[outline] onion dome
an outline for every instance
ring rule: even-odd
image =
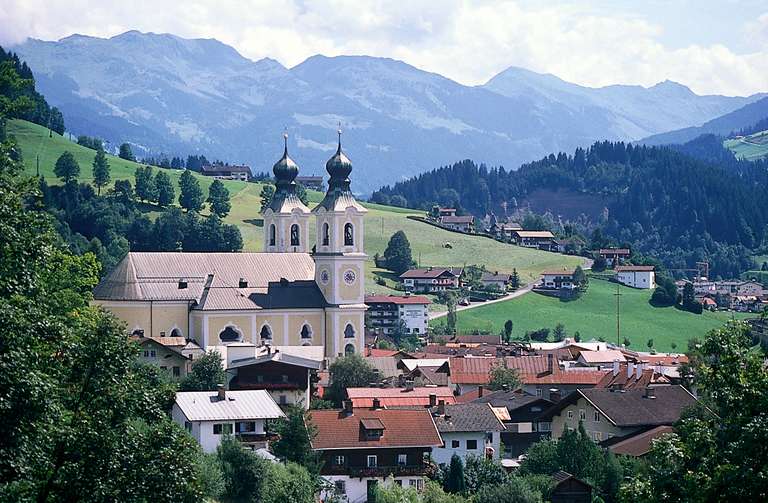
[[[273,165],[273,172],[275,176],[275,183],[278,188],[288,187],[294,185],[294,181],[299,172],[299,166],[289,157],[287,149],[287,141],[288,137],[287,133],[284,133],[284,140],[285,144],[283,157]]]
[[[346,156],[342,150],[341,141],[341,131],[339,128],[338,133],[338,147],[336,152],[326,163],[326,170],[330,176],[329,183],[329,191],[334,189],[349,190],[350,180],[348,178],[352,170],[352,164],[350,159]]]

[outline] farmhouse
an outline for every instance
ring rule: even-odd
[[[617,274],[617,279],[619,283],[635,288],[644,289],[651,289],[655,288],[655,267],[651,265],[619,265],[614,268]]]
[[[607,264],[612,267],[622,262],[621,261],[629,259],[631,254],[631,250],[626,248],[603,248],[598,251],[598,254],[606,260]]]
[[[554,234],[549,231],[539,231],[517,230],[512,232],[512,239],[514,243],[524,247],[537,248],[543,248],[550,249],[553,245]]]
[[[294,179],[296,183],[302,185],[308,189],[319,191],[323,191],[324,185],[322,176],[298,176]]]
[[[212,165],[205,165],[201,167],[201,175],[208,176],[218,179],[235,180],[248,181],[252,175],[250,167],[243,165],[214,164]]]
[[[569,270],[556,270],[544,271],[542,274],[542,280],[541,287],[547,289],[572,289],[577,287],[574,277],[575,273],[575,269]]]
[[[474,217],[470,215],[463,216],[442,216],[439,221],[442,226],[457,231],[467,233],[471,233],[474,229]]]
[[[434,293],[451,289],[459,288],[462,269],[458,268],[451,268],[429,267],[408,270],[399,276],[406,291],[421,293]]]
[[[200,445],[205,452],[215,452],[224,435],[231,435],[254,448],[263,447],[269,436],[266,421],[286,416],[267,392],[262,390],[234,391],[226,391],[222,384],[218,391],[178,392],[171,413],[173,420],[187,430]]]
[[[165,252],[152,253],[130,252],[94,290],[94,302],[111,311],[127,324],[129,332],[155,337],[166,334],[193,340],[201,347],[239,342],[296,346],[307,345],[324,346],[326,357],[363,351],[364,344],[364,269],[363,220],[367,210],[356,201],[350,189],[351,162],[339,147],[325,165],[330,176],[328,191],[323,199],[311,212],[296,195],[297,164],[287,154],[287,137],[283,157],[273,167],[276,183],[276,191],[269,205],[263,209],[265,253],[187,253]],[[309,221],[311,213],[315,215],[317,231],[315,249],[310,253]]]
[[[480,280],[483,287],[488,288],[496,288],[502,292],[506,291],[508,283],[509,284],[511,277],[511,275],[497,272],[483,272]]]

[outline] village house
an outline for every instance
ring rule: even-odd
[[[456,208],[445,208],[442,207],[438,208],[438,218],[447,217],[451,217],[456,216],[456,212],[457,212]]]
[[[469,403],[446,405],[444,401],[440,400],[437,406],[431,409],[436,426],[443,441],[443,445],[432,449],[432,458],[439,465],[449,465],[452,455],[458,455],[464,462],[468,456],[472,456],[496,460],[500,458],[500,434],[505,428],[488,403]]]
[[[483,287],[488,288],[497,289],[501,292],[505,292],[509,283],[511,278],[510,274],[495,272],[489,272],[485,271],[482,275],[480,280]]]
[[[587,433],[596,443],[615,437],[624,437],[656,426],[671,425],[678,421],[683,410],[696,404],[696,398],[681,385],[672,386],[648,387],[641,389],[580,389],[562,400],[546,413],[544,417],[551,417],[553,438],[559,439],[565,429],[576,430],[581,422]]]
[[[432,303],[428,297],[415,295],[396,296],[392,295],[367,295],[364,302],[368,307],[368,317],[371,330],[386,335],[392,334],[399,323],[403,322],[406,333],[424,337],[428,332],[428,306]]]
[[[631,250],[626,248],[603,248],[598,251],[599,256],[605,259],[609,267],[613,267],[619,264],[623,261],[629,259],[631,255]]]
[[[623,437],[613,437],[601,442],[600,446],[607,449],[615,455],[642,458],[650,452],[653,440],[667,434],[674,433],[674,427],[667,425],[662,425],[643,430],[639,433],[632,433]]]
[[[517,222],[511,222],[502,223],[498,223],[494,233],[499,240],[506,241],[512,241],[514,238],[514,232],[522,230],[522,226]]]
[[[350,188],[351,162],[339,147],[325,165],[330,177],[325,198],[310,211],[297,196],[295,179],[299,168],[287,153],[287,138],[283,157],[273,166],[277,188],[270,204],[262,209],[264,224],[264,253],[216,253],[130,252],[94,290],[94,303],[110,311],[127,324],[129,334],[157,337],[164,334],[194,340],[199,347],[245,342],[260,345],[323,346],[326,357],[362,352],[364,348],[364,317],[367,307],[364,302],[364,266],[365,262],[363,222],[367,210],[355,200]],[[312,216],[316,221],[316,238],[313,252],[309,231]]]
[[[553,244],[554,234],[549,231],[539,231],[517,230],[512,232],[512,241],[516,244],[520,246],[532,248],[546,249],[549,250],[553,248]]]
[[[418,293],[432,293],[459,288],[460,284],[460,278],[463,270],[459,268],[429,267],[425,268],[410,269],[399,276],[404,288],[407,291]]]
[[[617,281],[621,284],[635,288],[644,289],[652,289],[656,287],[655,280],[655,267],[651,265],[619,265],[615,267]]]
[[[221,384],[218,391],[177,392],[171,415],[173,420],[188,431],[206,453],[215,452],[221,441],[223,435],[232,435],[246,445],[254,449],[264,447],[269,439],[268,421],[286,417],[283,412],[266,390],[228,391]]]
[[[573,289],[577,287],[574,277],[575,273],[574,269],[569,270],[556,270],[544,271],[542,274],[541,288],[548,289]]]
[[[589,483],[575,477],[567,472],[561,470],[551,475],[552,481],[549,496],[550,503],[590,503],[593,501],[592,496],[593,488]]]
[[[584,240],[577,236],[573,236],[571,237],[563,238],[559,238],[553,239],[553,242],[555,249],[551,251],[554,251],[561,253],[575,254],[580,253],[585,244]]]
[[[307,420],[316,430],[317,434],[311,441],[312,450],[319,453],[323,462],[320,473],[323,478],[333,485],[337,493],[344,495],[350,502],[374,502],[377,486],[392,477],[396,484],[421,490],[429,467],[426,462],[433,448],[441,447],[443,443],[430,411],[425,409],[382,409],[377,404],[367,408],[353,408],[351,403],[347,401],[343,410],[314,410]]]
[[[261,347],[256,352],[252,348],[229,345],[227,349],[227,363],[225,367],[229,380],[229,390],[266,390],[281,407],[293,405],[308,409],[311,401],[311,389],[313,376],[323,367],[322,348],[318,354],[312,355],[310,351],[300,351],[296,348],[287,347],[283,348],[267,346]]]
[[[440,225],[446,228],[465,233],[470,233],[474,231],[474,217],[471,215],[455,216],[441,216],[439,220]]]
[[[139,359],[144,363],[155,365],[167,372],[171,376],[178,379],[184,378],[190,369],[193,357],[191,352],[183,353],[187,343],[183,337],[178,338],[174,337],[152,338],[148,337],[133,337],[141,347],[140,348]]]
[[[218,179],[247,181],[251,178],[252,174],[250,167],[243,165],[214,164],[212,165],[203,165],[200,172],[202,175],[212,177]]]
[[[626,359],[623,353],[619,350],[611,349],[612,350],[594,351],[580,351],[576,361],[577,365],[587,367],[595,367],[599,369],[604,368],[613,367],[614,362],[626,362]]]
[[[324,184],[322,176],[298,176],[295,178],[295,182],[303,186],[307,189],[314,190],[321,192],[324,190]]]
[[[520,390],[503,390],[486,392],[481,386],[477,397],[471,403],[478,403],[489,404],[496,415],[502,422],[506,428],[501,432],[502,443],[505,449],[504,456],[512,458],[518,458],[533,444],[550,436],[551,424],[548,419],[543,421],[540,416],[553,405],[552,401],[525,393]]]

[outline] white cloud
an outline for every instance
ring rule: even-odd
[[[648,16],[581,5],[506,1],[416,0],[395,3],[382,0],[222,0],[218,1],[190,0],[183,2],[168,0],[103,1],[69,0],[0,0],[0,44],[18,43],[28,36],[50,40],[77,33],[99,36],[111,36],[130,29],[172,33],[186,37],[213,37],[233,46],[252,60],[270,56],[291,67],[314,54],[365,54],[397,58],[424,69],[434,71],[467,84],[479,84],[510,65],[554,74],[573,82],[594,86],[618,83],[650,85],[666,79],[682,82],[698,93],[748,94],[768,90],[768,12],[741,26],[744,36],[756,41],[761,52],[738,54],[723,44],[698,45],[693,39],[685,46],[668,47],[662,43],[665,27]]]

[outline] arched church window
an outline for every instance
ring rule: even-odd
[[[347,344],[345,347],[345,356],[349,356],[355,353],[355,348],[353,344]]]
[[[230,326],[228,326],[219,333],[219,339],[223,342],[235,342],[240,340],[240,333]]]
[[[182,337],[182,334],[179,328],[174,328],[170,333],[170,337]]]
[[[272,332],[271,328],[267,325],[266,324],[262,326],[260,333],[260,337],[263,341],[264,340],[270,341],[272,338]]]
[[[346,223],[344,227],[344,242],[345,246],[354,246],[354,240],[353,225],[350,223]]]
[[[275,246],[276,242],[276,228],[274,224],[271,224],[269,228],[269,245],[271,246]]]
[[[351,324],[347,324],[344,331],[344,337],[347,338],[354,338],[355,336],[355,330]]]
[[[330,236],[329,229],[329,225],[326,221],[326,223],[323,223],[322,230],[322,245],[325,246],[329,246]]]
[[[300,246],[300,241],[299,228],[298,224],[292,224],[290,230],[290,246]]]
[[[300,335],[302,339],[311,339],[312,337],[312,332],[310,327],[306,324],[304,324],[301,330]]]

